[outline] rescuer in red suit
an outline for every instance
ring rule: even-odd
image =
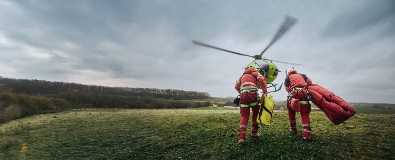
[[[264,94],[267,94],[267,86],[264,78],[257,70],[256,66],[251,63],[245,70],[242,76],[238,80],[235,85],[235,89],[237,90],[240,95],[240,113],[241,117],[240,124],[238,131],[238,135],[239,145],[245,145],[246,143],[245,141],[248,121],[250,116],[250,107],[252,110],[252,121],[251,138],[255,139],[259,138],[258,131],[258,127],[257,120],[259,109],[258,102],[259,98],[258,89],[261,88]]]
[[[284,84],[285,88],[289,95],[287,102],[288,113],[290,124],[290,132],[295,135],[297,132],[295,116],[295,112],[300,112],[301,117],[302,121],[303,134],[303,140],[310,143],[312,130],[311,131],[309,114],[311,110],[311,106],[309,102],[310,98],[307,88],[308,86],[312,85],[312,81],[304,74],[300,74],[294,69],[292,69],[287,72],[287,75]]]

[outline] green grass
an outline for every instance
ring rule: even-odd
[[[395,136],[393,136],[395,128],[395,114],[358,114],[348,120],[347,124],[333,125],[322,112],[311,112],[311,119],[313,134],[313,143],[302,143],[300,131],[297,135],[290,135],[288,131],[287,112],[275,112],[272,125],[260,129],[261,139],[254,141],[247,139],[250,145],[243,147],[237,146],[237,131],[239,120],[239,114],[237,109],[226,109],[215,107],[195,109],[164,109],[150,110],[146,109],[124,110],[94,110],[72,111],[34,116],[12,121],[0,125],[0,159],[395,159]],[[26,144],[26,150],[22,153],[22,144]],[[297,117],[298,124],[300,129],[300,116]]]
[[[377,105],[371,104],[373,105],[355,105],[353,106],[358,114],[395,114],[395,104],[387,105]]]

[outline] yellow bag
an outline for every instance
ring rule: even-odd
[[[273,114],[274,106],[274,101],[272,96],[270,95],[263,94],[262,98],[261,96],[260,107],[258,117],[258,123],[262,126],[266,126],[270,125]]]

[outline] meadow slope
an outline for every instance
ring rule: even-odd
[[[288,122],[286,112],[275,112],[272,125],[260,129],[261,139],[254,141],[248,139],[249,145],[242,147],[237,146],[237,131],[239,118],[238,109],[226,109],[218,107],[208,107],[196,109],[162,109],[86,110],[70,111],[58,113],[37,115],[0,124],[0,159],[306,159],[395,159],[395,140],[394,135],[395,125],[395,114],[358,114],[348,120],[346,124],[334,125],[328,120],[322,112],[312,112],[311,117],[313,133],[313,143],[302,143],[300,131],[297,135],[290,135],[288,131]],[[297,120],[300,130],[300,115]]]

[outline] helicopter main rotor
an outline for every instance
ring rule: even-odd
[[[224,51],[238,55],[245,56],[253,58],[257,59],[255,58],[258,58],[259,60],[259,55],[257,55],[253,56],[240,53],[224,49],[214,46],[201,42],[193,40],[193,42],[192,40],[193,44],[202,46],[215,49]]]
[[[275,62],[293,65],[299,66],[297,65],[301,65],[299,64],[286,62],[273,60],[264,58],[262,58],[262,56],[269,47],[273,44],[287,32],[296,22],[297,21],[296,18],[290,17],[291,16],[286,16],[286,18],[284,22],[274,37],[266,48],[258,55],[254,55],[254,56],[241,53],[232,51],[214,46],[201,42],[193,40],[192,39],[193,44],[202,46],[206,47],[223,51],[234,54],[242,56],[245,56],[250,57],[255,59],[253,60],[259,60]]]
[[[262,56],[268,48],[284,35],[297,21],[297,19],[289,16],[286,16],[286,18],[281,27],[277,32],[273,39],[272,40],[266,48],[261,52],[260,56]]]

